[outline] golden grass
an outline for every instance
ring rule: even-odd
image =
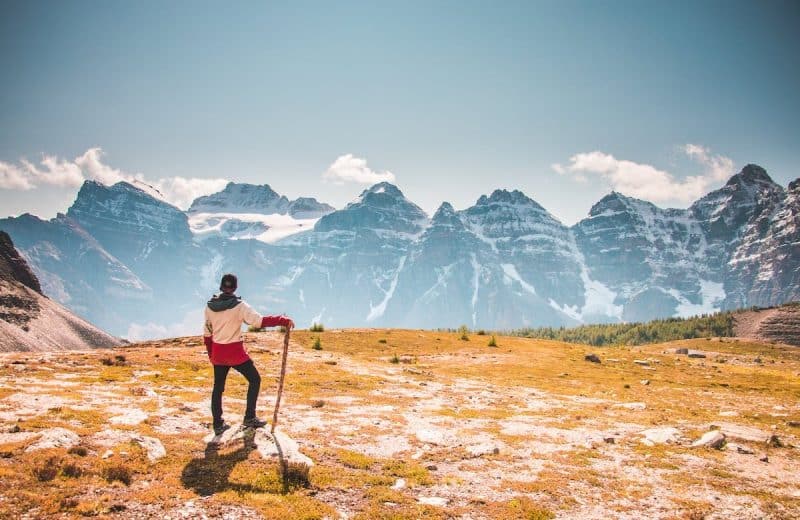
[[[724,452],[676,446],[644,446],[634,435],[615,445],[593,449],[575,446],[553,453],[531,453],[530,460],[544,466],[531,481],[514,479],[513,471],[493,488],[514,497],[504,501],[477,500],[439,508],[418,503],[416,496],[429,494],[425,488],[468,485],[468,477],[425,468],[432,462],[458,468],[525,468],[525,461],[513,452],[539,439],[527,434],[501,434],[503,421],[524,418],[542,428],[614,430],[616,424],[677,425],[688,437],[700,436],[708,424],[721,420],[760,427],[782,436],[798,432],[771,414],[774,406],[793,407],[800,396],[800,351],[748,342],[692,340],[640,347],[595,348],[534,339],[497,336],[498,348],[488,348],[484,338],[461,341],[459,334],[410,330],[327,330],[322,332],[294,331],[290,369],[283,400],[287,405],[324,403],[313,412],[329,418],[347,409],[332,398],[346,396],[368,406],[392,405],[399,414],[423,403],[412,397],[393,394],[391,388],[443,384],[449,402],[425,414],[455,427],[473,426],[512,448],[476,458],[461,448],[430,448],[419,461],[406,452],[391,459],[373,457],[331,441],[338,432],[321,430],[306,432],[302,450],[316,462],[307,474],[294,467],[287,477],[276,462],[236,447],[213,454],[204,453],[203,434],[164,436],[154,430],[160,421],[154,417],[138,425],[112,427],[161,438],[168,456],[152,464],[138,444],[115,445],[111,459],[100,458],[106,448],[85,443],[85,454],[58,449],[27,453],[23,450],[36,439],[0,445],[0,517],[16,517],[29,510],[33,516],[107,515],[126,504],[157,504],[167,510],[199,496],[211,496],[208,503],[240,505],[257,510],[266,518],[320,518],[337,516],[331,498],[342,492],[353,498],[356,518],[444,518],[460,515],[495,518],[552,518],[556,513],[565,517],[578,506],[578,493],[611,504],[622,498],[632,503],[609,506],[620,511],[646,500],[658,485],[676,489],[697,486],[747,496],[776,519],[800,511],[800,501],[777,490],[772,491],[727,466]],[[125,364],[106,366],[100,360],[114,357],[116,350],[67,355],[40,365],[75,374],[81,388],[52,386],[45,394],[82,401],[84,392],[100,388],[151,414],[161,406],[177,408],[209,398],[212,372],[200,342],[185,340],[124,348]],[[35,432],[55,426],[68,428],[85,438],[108,427],[108,410],[78,410],[66,404],[17,423],[23,431]],[[280,361],[278,336],[264,333],[246,336],[251,353],[261,373],[264,393],[274,389]],[[651,484],[617,478],[597,468],[610,462],[610,449],[623,456],[626,464],[657,478]],[[8,365],[0,368],[0,401],[25,389],[14,386],[19,373]],[[706,513],[706,503],[676,500],[676,518],[693,518]],[[479,401],[449,389],[462,378],[487,391]],[[233,371],[227,382],[225,398],[244,398],[248,385]],[[360,424],[357,434],[368,439],[385,431],[386,425]],[[526,409],[528,400],[536,405],[542,392],[566,405]],[[707,359],[692,359],[672,353],[679,347],[708,351]],[[775,454],[795,464],[799,457],[793,448],[773,448]],[[47,380],[53,372],[26,369],[23,377]],[[687,469],[684,456],[705,462],[706,470]],[[646,410],[630,410],[613,406],[625,402],[645,402]],[[226,417],[241,413],[241,405],[225,401]],[[602,364],[586,363],[582,357],[592,351],[600,356]],[[718,417],[723,409],[735,409],[741,414],[734,419]],[[647,358],[653,370],[645,370],[632,361]],[[401,478],[407,482],[403,490],[390,489]],[[312,349],[316,337],[325,348],[321,353]],[[156,389],[160,398],[147,397],[146,387]],[[55,475],[39,471],[35,468],[56,468]],[[134,376],[136,371],[155,371],[159,374]],[[398,364],[387,362],[397,354]]]

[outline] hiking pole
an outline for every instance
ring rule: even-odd
[[[285,376],[288,354],[290,330],[287,326],[284,337],[282,360],[277,395],[273,417],[270,433],[274,434],[277,422],[281,398],[284,385]]]

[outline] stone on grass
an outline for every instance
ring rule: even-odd
[[[752,450],[745,446],[735,443],[726,443],[725,449],[731,451],[735,451],[740,454],[745,454],[750,455],[754,454],[753,450]]]
[[[644,379],[639,382],[643,385],[646,386],[650,384],[650,380],[648,379]]]
[[[109,418],[109,422],[113,424],[127,425],[131,426],[140,424],[148,418],[148,415],[140,409],[134,408],[127,410],[121,414]]]
[[[688,357],[691,358],[706,358],[706,354],[702,352],[698,351],[689,351],[688,353]]]
[[[146,451],[149,462],[154,462],[166,456],[166,451],[163,445],[159,439],[152,437],[135,435],[131,437],[131,441],[132,441],[140,445]]]
[[[636,360],[636,358],[633,362],[638,365],[643,366],[650,366],[650,362],[646,360]]]
[[[467,446],[466,449],[467,452],[474,457],[478,457],[486,455],[496,455],[500,453],[499,447],[493,444],[489,443],[480,443]]]
[[[55,427],[43,431],[40,438],[35,442],[26,448],[24,452],[29,452],[42,449],[53,448],[70,448],[76,445],[80,442],[80,437],[75,433],[67,429],[59,427]]]
[[[298,443],[293,439],[278,429],[272,435],[268,429],[260,428],[255,430],[254,441],[258,451],[261,456],[266,459],[279,456],[289,464],[297,464],[311,468],[314,464],[313,460],[301,452]]]
[[[639,432],[645,438],[641,441],[646,445],[651,446],[658,444],[669,444],[678,443],[680,436],[680,432],[677,428],[671,427],[658,427]]]
[[[402,489],[406,487],[406,480],[402,478],[400,478],[396,480],[396,481],[391,487],[391,489],[397,490]]]
[[[620,403],[613,406],[618,407],[625,408],[631,410],[639,410],[639,411],[647,409],[646,403],[642,402],[631,402],[629,403]]]
[[[680,354],[685,355],[689,353],[689,352],[688,348],[679,348],[675,350],[675,354]]]
[[[585,355],[584,359],[587,361],[595,363],[601,363],[600,359],[596,354],[592,353],[593,354],[589,354]]]
[[[442,497],[437,497],[433,496],[429,497],[425,496],[421,496],[417,498],[419,503],[429,505],[442,507],[447,505],[449,499]]]
[[[724,446],[726,438],[725,434],[718,430],[713,430],[708,432],[707,432],[699,439],[693,442],[691,446],[694,447],[707,447],[715,449],[720,449]]]

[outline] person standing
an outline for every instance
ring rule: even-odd
[[[236,275],[228,273],[223,276],[220,283],[220,293],[213,296],[206,305],[203,338],[210,361],[214,369],[214,382],[211,399],[211,406],[214,433],[218,435],[231,427],[223,421],[222,398],[228,373],[231,367],[242,375],[248,380],[247,403],[243,423],[244,427],[259,428],[267,423],[256,416],[256,406],[261,380],[258,370],[244,348],[242,337],[242,323],[261,328],[265,327],[282,326],[290,329],[294,327],[294,322],[289,318],[282,315],[262,316],[234,293],[238,287],[238,281]]]

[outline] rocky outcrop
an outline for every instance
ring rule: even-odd
[[[25,350],[51,350],[82,349],[94,347],[109,347],[121,344],[119,340],[109,335],[76,316],[60,305],[42,295],[38,280],[25,261],[16,250],[7,234],[0,231],[0,351]]]
[[[15,280],[41,294],[42,291],[38,280],[29,267],[26,261],[22,258],[14,247],[10,237],[6,232],[0,230],[0,279],[7,280]]]
[[[793,303],[774,308],[744,311],[734,314],[735,323],[734,328],[736,336],[761,341],[781,343],[800,346],[800,303]]]

